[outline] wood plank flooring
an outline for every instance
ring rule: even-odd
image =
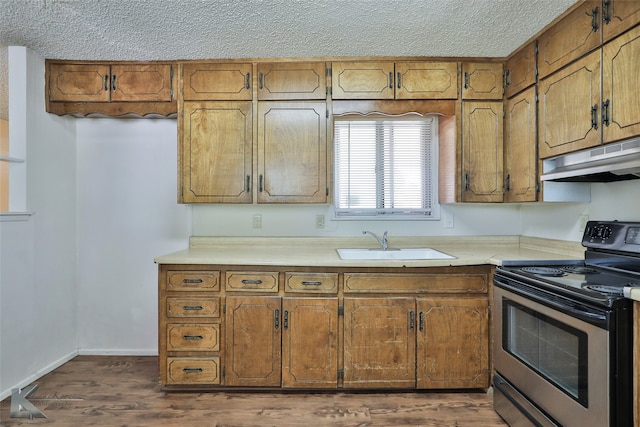
[[[482,392],[429,392],[413,393],[333,392],[329,393],[219,392],[167,392],[158,385],[158,357],[79,356],[35,382],[39,387],[28,399],[49,418],[44,419],[10,418],[10,397],[0,403],[0,425],[8,427],[19,426],[127,426],[131,427],[184,426],[210,427],[291,426],[385,426],[478,427],[507,426],[492,409],[492,395]]]

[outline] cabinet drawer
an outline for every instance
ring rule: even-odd
[[[483,274],[400,274],[344,273],[344,293],[375,293],[379,292],[390,293],[412,293],[416,292],[423,293],[483,293],[488,291],[488,276]]]
[[[337,293],[338,285],[338,273],[301,273],[292,272],[288,273],[285,273],[285,292],[308,293]]]
[[[167,351],[191,351],[195,350],[216,351],[220,350],[220,324],[167,324]]]
[[[167,384],[220,384],[220,361],[219,357],[208,357],[204,358],[198,357],[169,357],[167,360]]]
[[[227,291],[249,291],[278,292],[278,272],[257,272],[235,271],[226,271],[226,283],[225,287]]]
[[[166,291],[200,291],[204,290],[215,291],[219,291],[219,283],[220,271],[169,271],[167,274],[167,278]]]
[[[167,317],[173,318],[188,317],[220,317],[220,299],[217,297],[193,297],[189,298],[175,297],[167,297]]]

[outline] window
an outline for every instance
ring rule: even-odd
[[[398,116],[353,116],[336,118],[334,122],[334,151],[335,213],[337,219],[362,219],[367,216],[373,219],[439,219],[439,206],[437,202],[437,171],[438,123],[437,116],[412,115]]]

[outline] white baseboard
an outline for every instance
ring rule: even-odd
[[[35,373],[21,381],[17,384],[11,387],[7,390],[2,391],[0,394],[0,400],[3,400],[11,395],[13,389],[17,388],[21,389],[27,386],[38,379],[47,374],[66,363],[75,357],[79,354],[78,350],[74,350],[66,355],[50,364],[35,372]]]
[[[97,349],[80,349],[77,355],[102,356],[158,356],[158,348],[152,349]]]

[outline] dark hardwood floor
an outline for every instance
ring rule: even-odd
[[[19,426],[124,426],[132,427],[161,426],[305,426],[309,427],[326,426],[431,426],[435,427],[468,426],[489,427],[506,425],[492,409],[492,395],[482,392],[411,392],[389,393],[357,392],[304,393],[252,392],[169,392],[158,386],[157,357],[87,356],[79,356],[35,382],[39,387],[28,399],[49,418],[10,418],[10,397],[0,403],[0,425],[8,427]]]

